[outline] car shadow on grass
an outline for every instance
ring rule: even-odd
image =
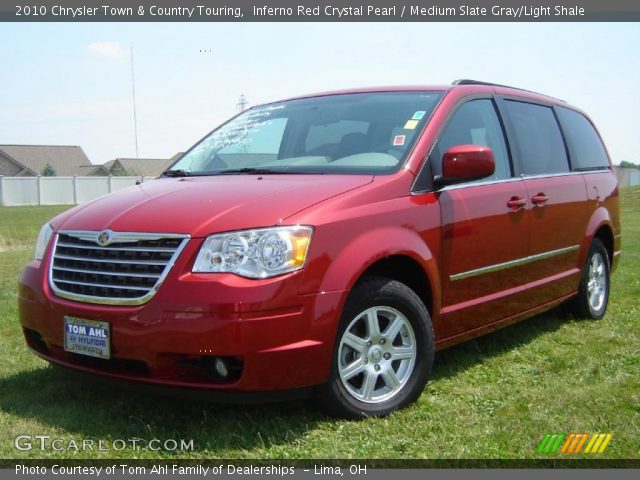
[[[9,415],[19,417],[40,426],[39,431],[20,432],[27,434],[51,434],[45,426],[50,427],[66,438],[71,434],[81,438],[100,439],[120,439],[141,438],[148,441],[154,438],[194,440],[194,452],[207,452],[209,456],[223,456],[227,451],[252,450],[294,442],[323,418],[308,402],[300,401],[255,405],[233,405],[183,399],[140,392],[94,379],[59,367],[44,366],[0,379],[0,410]]]
[[[480,337],[440,351],[436,355],[431,380],[436,380],[454,376],[489,359],[530,343],[540,336],[557,330],[567,323],[569,318],[563,306],[559,306],[554,309],[524,320]]]

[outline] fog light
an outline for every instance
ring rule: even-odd
[[[220,358],[216,358],[215,365],[215,369],[218,374],[219,375],[224,378],[228,376],[229,372],[229,371],[225,362],[225,361]]]

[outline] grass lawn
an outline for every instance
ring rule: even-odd
[[[613,432],[614,436],[602,458],[640,458],[640,188],[623,189],[623,253],[620,266],[613,278],[613,288],[608,314],[601,322],[565,318],[553,311],[438,354],[432,380],[416,404],[387,418],[352,422],[327,419],[305,402],[263,406],[226,406],[157,397],[117,390],[50,366],[27,351],[17,320],[16,279],[21,268],[32,256],[32,243],[42,222],[66,207],[22,207],[0,208],[0,302],[0,458],[86,457],[103,458],[149,458],[172,457],[175,453],[125,450],[121,452],[24,452],[15,450],[12,439],[19,434],[43,434],[71,439],[161,438],[194,439],[195,451],[180,455],[202,458],[538,458],[534,448],[547,433]]]

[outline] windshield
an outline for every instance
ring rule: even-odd
[[[335,95],[294,100],[255,107],[241,114],[211,133],[172,166],[166,175],[206,175],[232,173],[348,173],[377,174],[390,173],[399,169],[442,95],[440,91],[366,93]]]

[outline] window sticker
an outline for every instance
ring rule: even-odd
[[[416,111],[412,117],[412,120],[420,120],[424,117],[426,112],[424,111]]]
[[[403,128],[408,130],[412,130],[415,129],[418,124],[418,120],[415,120],[411,119],[406,122]]]
[[[400,146],[404,145],[406,137],[405,135],[396,135],[393,140],[393,145],[396,146]]]

